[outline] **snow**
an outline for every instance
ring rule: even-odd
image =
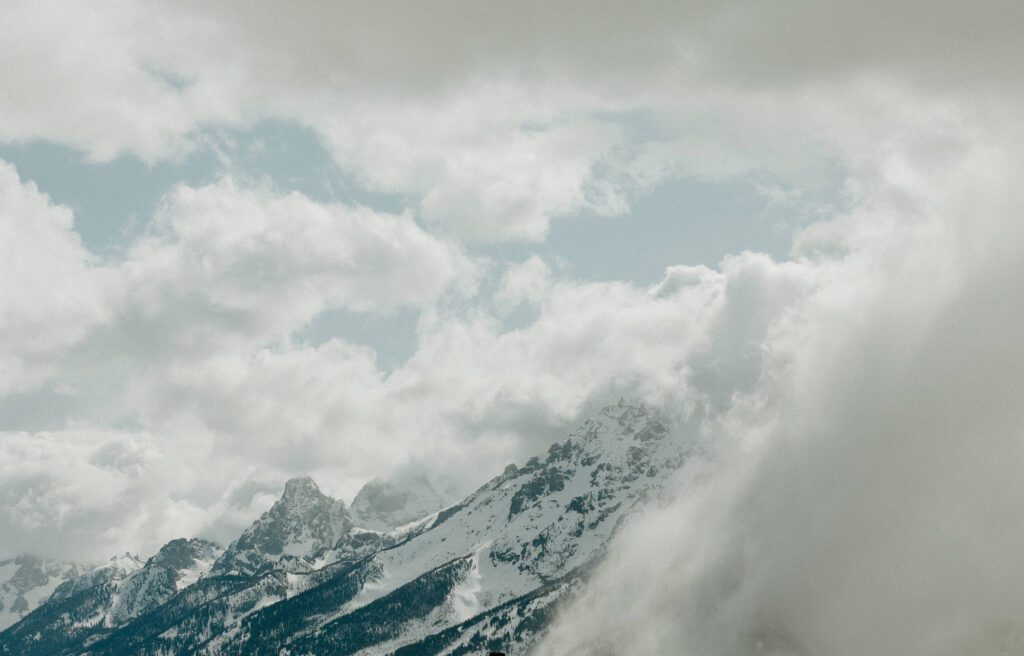
[[[190,567],[179,571],[176,581],[176,589],[181,590],[193,584],[208,573],[211,569],[216,559],[220,554],[219,549],[212,558],[203,559],[199,558],[195,559]]]
[[[464,579],[454,588],[451,594],[451,603],[454,614],[458,622],[464,621],[478,614],[484,608],[479,598],[480,593],[483,589],[480,567],[480,553],[490,546],[489,541],[477,549],[472,558],[470,568]]]

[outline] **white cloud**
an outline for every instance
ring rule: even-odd
[[[175,536],[184,526],[195,525],[194,516],[201,516],[204,510],[181,499],[168,499],[168,492],[185,490],[195,477],[171,452],[161,449],[153,436],[100,429],[74,429],[53,433],[0,433],[0,513],[7,549],[15,548],[36,553],[70,555],[66,545],[74,545],[75,557],[83,559],[103,559],[125,550],[124,539],[127,533],[138,537],[149,548]]]
[[[362,207],[319,204],[296,192],[281,196],[265,189],[240,188],[229,178],[200,189],[181,187],[170,196],[156,220],[156,235],[134,244],[123,267],[134,280],[143,305],[160,304],[167,300],[148,296],[201,295],[212,310],[245,315],[256,325],[271,327],[269,335],[280,335],[303,324],[327,307],[342,307],[365,312],[385,312],[404,305],[431,305],[454,280],[472,275],[472,265],[458,249],[425,233],[408,215],[387,215]]]
[[[508,313],[522,303],[538,304],[543,301],[550,291],[552,273],[550,268],[543,258],[535,255],[522,262],[511,267],[504,273],[499,287],[494,296],[494,303],[499,313]]]
[[[47,424],[66,427],[47,433],[11,433],[0,439],[8,448],[2,463],[8,473],[4,519],[5,549],[63,550],[66,556],[93,554],[111,547],[152,549],[170,530],[228,535],[257,494],[278,486],[282,473],[307,472],[346,450],[359,458],[348,475],[367,476],[382,463],[365,434],[353,432],[331,449],[322,435],[344,423],[382,380],[372,350],[333,340],[317,348],[290,347],[290,335],[328,308],[383,314],[400,307],[431,306],[446,294],[456,297],[475,286],[476,266],[459,248],[428,235],[407,215],[382,214],[362,207],[318,204],[299,194],[277,194],[267,189],[240,187],[229,179],[201,188],[180,187],[167,197],[150,233],[131,245],[122,261],[99,263],[79,242],[69,209],[54,205],[31,184],[20,181],[13,166],[0,168],[0,303],[3,352],[2,392],[41,393],[50,388],[62,399]],[[99,465],[92,456],[106,441],[150,454],[127,468]],[[123,419],[159,430],[140,434],[111,431],[102,425]],[[230,482],[250,489],[250,497],[227,503]],[[78,495],[81,485],[91,486],[93,494]],[[373,420],[352,424],[366,429]]]
[[[227,353],[250,353],[270,343],[286,343],[290,335],[328,308],[384,314],[400,307],[430,306],[445,294],[459,295],[474,288],[477,267],[459,248],[428,235],[407,215],[387,215],[359,207],[318,204],[299,194],[277,195],[266,189],[240,187],[228,179],[203,188],[178,187],[166,200],[151,232],[133,244],[122,261],[99,264],[80,244],[68,209],[52,205],[32,184],[19,181],[14,168],[4,164],[0,203],[3,295],[0,334],[4,347],[3,390],[27,392],[48,384],[67,394],[89,397],[97,418],[134,414],[123,395],[139,378],[160,377],[164,369]]]
[[[108,311],[105,300],[107,279],[104,271],[94,263],[73,229],[72,214],[68,208],[55,205],[31,183],[23,183],[12,166],[0,160],[0,310],[0,394],[31,388],[44,378],[65,351],[105,317]]]
[[[162,294],[153,294],[150,306],[132,299],[127,307],[149,318],[126,321],[124,307],[118,308],[117,322],[76,350],[75,372],[63,372],[87,389],[103,388],[112,412],[131,412],[176,460],[197,475],[183,480],[152,479],[153,489],[195,501],[180,527],[222,536],[259,494],[291,474],[312,474],[337,495],[351,496],[361,482],[416,463],[459,481],[463,492],[482,481],[463,475],[468,470],[480,472],[479,478],[541,450],[593,404],[620,394],[679,399],[692,367],[711,377],[744,366],[748,351],[727,349],[766,318],[738,323],[730,317],[747,311],[751,285],[740,282],[771,265],[763,256],[743,255],[726,264],[727,275],[696,269],[688,276],[674,269],[665,283],[650,291],[623,283],[580,283],[554,278],[539,258],[511,269],[495,301],[497,308],[521,298],[536,305],[538,318],[520,330],[506,331],[499,317],[477,308],[429,311],[421,322],[418,350],[409,362],[387,375],[378,370],[373,351],[335,339],[316,347],[284,344],[255,348],[230,331],[242,329],[216,314],[169,302]],[[222,283],[217,276],[200,283],[175,275],[141,277],[140,292],[168,285],[187,295],[209,298]],[[120,519],[104,518],[127,545],[152,546],[152,540],[130,516]],[[241,484],[250,495],[230,503],[225,496]],[[269,304],[279,298],[276,285],[261,289]],[[147,337],[131,347],[122,342],[141,329]],[[162,258],[150,258],[154,271],[179,271],[161,268]],[[217,239],[204,239],[208,251],[216,253]],[[154,502],[148,513],[172,512]],[[52,476],[63,466],[60,459],[51,460]],[[188,248],[183,237],[174,249]],[[189,327],[197,321],[205,333]]]
[[[132,151],[148,161],[179,155],[190,147],[188,135],[203,121],[236,119],[236,107],[225,108],[210,102],[192,87],[180,88],[171,77],[157,67],[152,55],[157,44],[167,43],[172,28],[149,16],[142,4],[114,0],[87,5],[69,6],[54,2],[15,2],[5,8],[9,18],[0,29],[0,51],[7,64],[0,75],[0,83],[6,91],[0,103],[0,139],[24,141],[39,138],[66,143],[100,160],[108,160],[125,151]]]

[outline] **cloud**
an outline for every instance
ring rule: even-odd
[[[53,431],[4,433],[4,550],[39,550],[82,559],[112,549],[153,549],[173,531],[191,534],[204,531],[220,538],[251,519],[253,498],[280,485],[280,476],[266,476],[267,462],[278,472],[310,471],[324,454],[323,429],[336,426],[345,409],[367,399],[356,392],[381,383],[373,351],[335,340],[316,348],[290,345],[291,335],[330,307],[382,315],[401,307],[433,306],[444,294],[456,297],[475,287],[476,264],[456,246],[428,235],[407,215],[390,215],[355,206],[319,204],[299,194],[279,194],[265,188],[240,186],[228,178],[201,188],[181,186],[167,196],[149,232],[129,247],[121,261],[99,261],[80,244],[69,209],[55,205],[5,162],[0,167],[0,341],[3,347],[0,393],[5,394],[6,426],[24,425],[23,403],[45,414],[30,423]],[[252,488],[248,499],[228,502],[230,488]],[[363,476],[378,460],[369,458],[354,471]],[[333,420],[320,424],[320,408]],[[352,454],[369,451],[368,442]]]
[[[394,215],[224,180],[171,193],[148,233],[115,262],[96,262],[77,240],[70,211],[53,204],[8,166],[0,168],[1,390],[73,398],[54,431],[11,431],[0,436],[3,547],[96,556],[127,548],[151,551],[170,531],[226,538],[266,507],[286,476],[312,473],[333,493],[349,498],[366,479],[423,467],[466,485],[542,448],[608,396],[640,395],[683,416],[716,459],[679,479],[676,500],[626,526],[589,592],[560,618],[546,646],[550,653],[687,653],[970,654],[1014,651],[1021,642],[1021,578],[1020,389],[1020,184],[1020,8],[1009,3],[770,3],[552,4],[531,9],[479,3],[289,5],[257,12],[239,3],[108,3],[71,10],[25,4],[1,28],[0,139],[67,142],[97,160],[130,152],[152,163],[203,147],[206,132],[271,117],[312,127],[345,170],[371,190],[400,194],[410,211]],[[496,270],[498,292],[490,294],[463,243],[543,240],[553,221],[575,214],[626,215],[630,198],[672,177],[749,177],[762,188],[802,189],[830,184],[841,176],[843,215],[809,225],[796,237],[789,262],[746,251],[709,268],[679,263],[656,286],[574,281],[536,257]],[[420,311],[415,355],[391,372],[381,371],[371,350],[339,339],[295,344],[293,333],[329,307],[381,314],[409,305]],[[530,321],[510,326],[515,307],[529,306]]]
[[[865,135],[873,107],[854,107],[874,90],[888,88],[942,98],[969,88],[1019,97],[1018,68],[1024,53],[1011,29],[1020,12],[1008,3],[988,2],[967,12],[954,3],[905,3],[898,7],[830,2],[811,9],[794,4],[651,2],[625,10],[612,3],[573,3],[528,7],[451,2],[430,8],[380,3],[300,3],[255,13],[242,3],[125,3],[113,0],[68,10],[30,2],[14,11],[0,38],[6,94],[0,105],[0,140],[49,139],[73,145],[97,160],[132,152],[150,163],[206,147],[210,131],[247,126],[266,117],[299,123],[315,130],[343,167],[370,189],[402,195],[424,220],[440,232],[471,242],[543,240],[551,221],[575,214],[622,215],[635,195],[671,176],[734,176],[766,171],[787,177],[787,186],[810,184],[813,173],[836,158],[821,146],[841,134]],[[639,115],[651,130],[629,125]],[[888,110],[898,98],[877,98]]]
[[[603,215],[621,214],[629,207],[620,193],[594,171],[623,139],[615,125],[576,121],[565,124],[523,126],[516,123],[527,116],[509,116],[495,122],[492,108],[497,94],[491,93],[480,103],[472,103],[467,110],[460,107],[441,107],[412,118],[405,126],[393,116],[386,127],[393,142],[382,144],[348,132],[341,136],[330,132],[331,141],[343,143],[339,150],[346,153],[350,143],[361,150],[350,158],[358,162],[362,177],[373,187],[421,194],[420,211],[425,221],[443,231],[468,240],[479,242],[528,240],[543,241],[552,218],[587,210]],[[377,137],[382,126],[354,132]],[[470,126],[467,116],[485,118],[479,125]]]
[[[236,107],[225,107],[204,96],[201,88],[177,85],[172,70],[161,70],[153,57],[154,47],[169,37],[160,21],[153,21],[142,5],[117,0],[72,8],[49,2],[18,2],[8,8],[15,20],[6,21],[0,30],[3,58],[9,63],[0,74],[4,88],[8,90],[0,104],[0,139],[26,142],[38,138],[70,144],[98,160],[108,160],[128,150],[148,161],[177,156],[191,148],[190,135],[203,120],[237,120]]]
[[[623,283],[581,283],[555,276],[539,258],[510,267],[489,311],[486,304],[433,305],[421,318],[416,354],[388,375],[378,369],[373,351],[336,338],[317,346],[266,341],[280,330],[302,324],[302,312],[290,312],[278,327],[278,315],[307,285],[283,292],[277,279],[246,274],[253,289],[235,290],[235,258],[250,259],[254,234],[258,254],[268,245],[258,215],[249,227],[221,231],[207,205],[171,202],[162,221],[171,236],[150,237],[129,254],[129,290],[112,309],[112,321],[96,329],[71,349],[58,378],[70,393],[92,399],[72,417],[79,422],[111,420],[127,414],[158,439],[161,452],[173,448],[175,463],[195,474],[181,479],[153,477],[152,516],[175,510],[176,506],[161,507],[155,498],[188,498],[176,530],[223,536],[264,492],[293,474],[313,474],[333,493],[350,498],[363,481],[413,465],[432,468],[438,478],[454,481],[451,494],[465,492],[511,461],[521,462],[567,430],[577,417],[605,399],[622,395],[680,399],[688,370],[696,367],[708,378],[747,366],[748,350],[732,349],[772,313],[755,311],[754,320],[735,322],[756,290],[758,273],[773,265],[769,258],[752,254],[737,256],[724,265],[725,275],[703,268],[674,268],[663,283],[650,290]],[[153,536],[131,516],[101,518],[127,545],[153,549]],[[536,318],[517,329],[507,329],[501,316],[513,303],[524,300],[535,306]],[[178,193],[228,195],[232,217],[243,216],[248,193],[225,186]],[[185,206],[208,233],[195,245],[181,215]],[[291,249],[302,248],[303,240],[293,236],[272,252],[290,263]],[[78,534],[65,548],[99,549]],[[70,439],[70,428],[49,433],[47,439]],[[50,476],[58,476],[63,460],[49,459]],[[241,501],[229,501],[235,488],[251,491]],[[259,206],[274,208],[280,199],[262,198]],[[330,295],[330,284],[317,284],[318,294]],[[305,270],[297,264],[291,274],[301,281]],[[47,470],[45,452],[34,466]],[[468,469],[480,472],[480,480],[463,475]],[[344,270],[333,274],[342,285]]]
[[[136,351],[146,358],[180,358],[192,353],[214,353],[232,343],[248,348],[287,337],[327,308],[344,308],[358,312],[385,313],[400,307],[430,305],[449,290],[472,289],[476,266],[460,249],[427,234],[408,216],[382,214],[362,207],[319,204],[298,193],[281,195],[262,188],[240,187],[228,178],[203,188],[180,187],[168,196],[149,234],[134,242],[121,262],[100,263],[80,245],[69,209],[53,205],[29,183],[20,183],[12,166],[3,166],[5,254],[4,334],[11,371],[4,382],[18,390],[18,371],[27,379],[22,386],[45,381],[45,371],[57,361],[130,356]]]
[[[428,235],[408,216],[387,215],[364,207],[317,203],[298,193],[279,195],[266,189],[238,187],[230,178],[199,189],[180,187],[168,198],[156,221],[155,234],[134,244],[123,267],[134,280],[143,304],[173,304],[171,296],[199,294],[212,310],[249,317],[252,324],[267,326],[271,334],[281,334],[306,322],[327,307],[342,307],[361,312],[386,312],[402,306],[429,306],[456,278],[472,276],[472,265],[456,247]],[[144,296],[151,291],[164,298],[153,299]]]
[[[546,447],[596,397],[647,392],[675,379],[679,360],[694,341],[707,323],[707,312],[689,318],[694,306],[711,303],[719,291],[712,280],[701,293],[685,299],[659,297],[627,284],[560,282],[546,295],[536,321],[509,332],[498,316],[471,306],[462,310],[441,311],[421,320],[418,350],[408,362],[386,374],[378,369],[373,351],[336,338],[320,345],[269,346],[253,352],[233,347],[134,373],[130,401],[151,431],[167,436],[207,435],[218,469],[240,471],[254,465],[287,475],[310,473],[340,494],[353,495],[359,482],[417,461],[459,481],[463,493],[512,460],[521,460]],[[470,463],[481,472],[479,480],[458,474]]]
[[[536,304],[542,302],[549,292],[552,274],[550,267],[541,257],[535,255],[520,263],[509,267],[504,274],[499,288],[494,297],[495,306],[499,313],[507,313],[514,309],[522,303]]]
[[[39,384],[52,370],[55,360],[93,327],[104,320],[108,310],[105,299],[108,282],[104,273],[81,243],[73,228],[72,213],[68,208],[55,205],[31,183],[23,183],[12,165],[0,161],[0,271],[0,372],[0,394],[21,391]]]
[[[74,544],[78,559],[104,559],[125,549],[123,541],[126,532],[142,535],[151,534],[146,540],[147,546],[175,537],[174,533],[204,511],[193,504],[164,496],[170,490],[178,490],[194,476],[175,459],[172,453],[161,450],[152,435],[100,429],[75,429],[54,433],[7,432],[0,435],[0,505],[6,548],[15,548],[45,555],[71,555],[61,544]]]
[[[1002,124],[998,141],[953,141],[924,121],[908,143],[932,148],[881,149],[859,205],[849,216],[812,226],[796,241],[796,261],[724,272],[727,288],[740,282],[752,292],[721,327],[748,326],[741,339],[722,338],[723,352],[741,357],[736,368],[713,366],[719,403],[698,419],[697,435],[714,450],[714,462],[680,476],[674,501],[651,510],[623,529],[609,558],[582,599],[561,616],[541,653],[863,654],[1014,653],[1024,632],[1018,615],[1024,584],[1011,556],[1024,546],[1021,484],[1015,470],[1024,457],[1019,436],[1022,414],[1014,394],[1023,384],[1017,338],[1024,323],[1021,307],[1004,301],[1020,281],[1018,257],[1024,238],[1018,219],[1024,198],[1008,178],[1021,156],[1016,126]],[[694,395],[708,388],[705,377],[690,377]],[[684,270],[680,284],[698,277]]]

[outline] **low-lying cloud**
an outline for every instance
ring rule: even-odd
[[[1006,143],[976,143],[940,160],[904,160],[905,169],[891,168],[886,183],[866,190],[865,200],[850,217],[812,227],[796,242],[794,262],[764,267],[755,297],[777,306],[748,347],[759,354],[746,375],[720,378],[733,392],[700,423],[700,438],[715,446],[714,465],[681,476],[675,500],[627,524],[584,598],[563,613],[541,652],[547,654],[903,654],[1017,654],[1024,645],[1024,572],[1016,563],[1024,545],[1024,486],[1018,470],[1024,459],[1024,409],[1019,398],[1024,386],[1024,306],[1017,302],[1023,281],[1019,258],[1024,242],[1019,220],[1023,199],[1009,172],[1020,159],[1012,128],[1004,126]]]

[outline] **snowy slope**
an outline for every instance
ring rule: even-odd
[[[376,556],[384,574],[349,605],[352,609],[397,588],[420,574],[461,556],[473,555],[479,591],[472,596],[477,609],[494,606],[589,561],[606,544],[618,521],[635,503],[659,487],[681,465],[689,450],[680,441],[667,439],[668,429],[660,417],[642,406],[622,405],[610,407],[583,425],[565,441],[552,446],[544,458],[534,457],[521,468],[511,467],[461,503],[442,513],[430,530],[397,547]]]
[[[133,653],[135,641],[151,638],[191,645],[221,634],[229,635],[242,618],[321,582],[332,575],[331,562],[346,558],[358,558],[390,546],[392,538],[373,531],[353,528],[344,504],[323,494],[311,479],[299,478],[287,482],[282,497],[224,551],[202,540],[174,540],[135,572],[94,582],[102,585],[79,585],[76,594],[16,627],[11,635],[0,634],[0,648],[7,648],[9,653],[78,653],[73,650],[87,644],[91,650],[108,645],[114,653]],[[45,638],[40,642],[30,641],[33,631],[46,635],[62,635],[62,642]],[[172,652],[193,651],[183,647]]]
[[[49,601],[53,602],[65,600],[84,591],[112,580],[122,580],[132,573],[142,568],[145,563],[137,557],[127,552],[122,555],[110,558],[106,563],[90,569],[73,578],[69,579],[57,587]]]

